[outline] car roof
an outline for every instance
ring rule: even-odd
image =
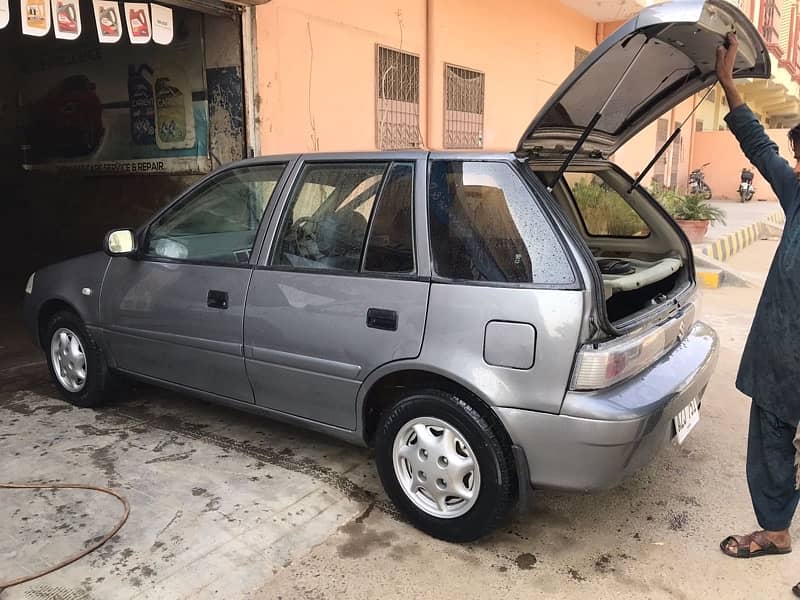
[[[309,162],[338,161],[378,161],[442,159],[451,160],[515,160],[514,155],[508,152],[460,151],[432,151],[424,149],[418,150],[386,151],[341,152],[321,153],[305,153],[265,155],[238,161],[225,165],[224,169],[284,162],[291,162],[299,158]]]

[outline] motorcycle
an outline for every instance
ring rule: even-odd
[[[691,194],[702,195],[704,199],[709,200],[712,198],[712,190],[705,181],[704,177],[703,168],[711,164],[712,163],[705,163],[705,164],[691,172],[689,178],[689,190]]]
[[[753,172],[746,168],[742,169],[739,188],[739,194],[742,203],[749,202],[753,197],[755,192],[755,188],[753,185],[753,180],[754,176]]]

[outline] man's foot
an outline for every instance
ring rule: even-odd
[[[721,542],[720,547],[723,553],[729,556],[737,558],[752,558],[760,556],[786,554],[791,553],[791,539],[788,530],[774,532],[770,531],[759,531],[743,536],[730,536]]]

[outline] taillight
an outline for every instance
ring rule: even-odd
[[[693,306],[689,306],[680,316],[671,319],[660,326],[640,334],[621,338],[605,343],[584,346],[578,353],[573,374],[571,388],[576,391],[589,391],[610,387],[634,376],[650,366],[672,349],[689,331],[694,322],[695,311]]]

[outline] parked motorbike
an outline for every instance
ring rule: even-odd
[[[689,178],[689,190],[691,194],[695,194],[702,195],[704,199],[709,200],[712,198],[712,190],[705,181],[704,177],[703,168],[711,164],[712,163],[706,163],[699,168],[691,172]]]
[[[753,198],[755,191],[753,184],[754,175],[753,172],[746,168],[742,169],[739,188],[739,192],[740,198],[742,203],[748,202]]]

